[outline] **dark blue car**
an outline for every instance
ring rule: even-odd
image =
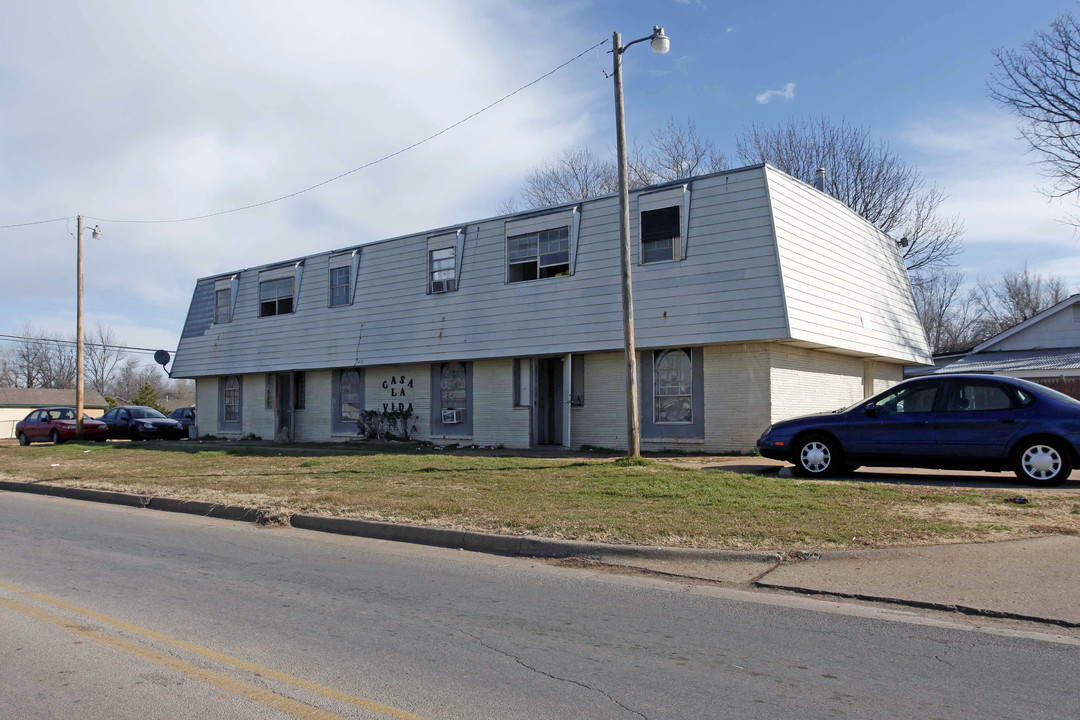
[[[1080,460],[1080,401],[1032,382],[1000,376],[959,374],[911,379],[847,409],[786,420],[770,426],[757,441],[758,451],[765,457],[793,462],[797,475],[826,478],[864,465],[993,470],[1013,469],[1022,482],[1037,485],[1063,484]]]

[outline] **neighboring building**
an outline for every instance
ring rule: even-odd
[[[935,374],[967,372],[995,374],[1031,380],[1080,399],[1080,293],[1075,295],[985,341],[958,357],[954,355],[935,357]]]
[[[323,441],[355,437],[360,410],[413,409],[417,438],[472,444],[597,446],[626,448],[626,420],[617,195],[463,224],[199,279],[196,286],[171,375],[195,379],[199,434]],[[901,380],[903,365],[931,361],[897,243],[839,202],[769,166],[759,165],[633,191],[631,196],[634,308],[639,364],[643,448],[716,452],[751,449],[760,432],[775,420],[810,411],[835,409]]]
[[[34,409],[51,406],[75,406],[75,389],[7,388],[0,388],[0,439],[11,439],[15,437],[14,429],[16,424],[23,419]],[[84,390],[84,412],[91,417],[99,417],[109,406],[102,396],[93,390]]]

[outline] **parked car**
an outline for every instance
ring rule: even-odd
[[[178,421],[185,427],[185,436],[187,436],[188,429],[196,423],[195,406],[178,408],[172,411],[168,417]]]
[[[16,436],[20,444],[25,446],[31,443],[48,441],[56,444],[75,439],[77,435],[76,410],[72,407],[51,407],[37,409],[31,412],[21,421],[16,424]],[[105,423],[93,419],[84,413],[83,426],[83,439],[105,442],[107,431]]]
[[[1080,401],[1032,382],[1000,376],[960,374],[911,379],[846,409],[785,420],[768,427],[756,443],[762,456],[792,462],[798,475],[814,477],[832,476],[861,465],[902,466],[953,469],[1013,470],[1022,482],[1037,485],[1056,485],[1065,482],[1080,460]]]
[[[141,406],[120,406],[109,410],[100,419],[108,425],[108,438],[128,438],[134,440],[142,440],[155,438],[170,439],[178,439],[186,436],[186,430],[179,421],[168,418],[153,408]]]

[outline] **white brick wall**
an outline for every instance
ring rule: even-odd
[[[643,441],[643,450],[669,449],[717,453],[751,450],[761,431],[772,422],[802,414],[835,409],[863,398],[865,370],[872,372],[875,393],[902,380],[902,366],[879,361],[869,364],[858,358],[770,343],[710,345],[703,349],[705,440]],[[365,371],[365,409],[382,411],[384,402],[413,404],[417,439],[503,445],[517,449],[530,446],[530,409],[513,407],[513,359],[498,359],[473,362],[473,435],[431,437],[431,365],[424,363],[367,367]],[[626,447],[625,382],[624,356],[621,352],[587,353],[584,365],[584,406],[571,408],[571,446],[587,445],[620,449]],[[332,370],[306,372],[306,409],[296,411],[296,441],[308,442],[353,437],[356,435],[331,435]],[[273,439],[274,412],[265,408],[265,374],[243,376],[243,434],[253,433],[267,439]],[[205,378],[195,381],[200,434],[225,435],[218,430],[218,378]],[[641,401],[646,407],[652,398],[642,397]]]
[[[301,442],[324,442],[331,437],[332,389],[331,380],[332,370],[305,372],[305,408],[296,410],[294,416],[294,426],[295,440]]]
[[[769,425],[770,391],[770,350],[772,346],[768,344],[738,344],[730,345],[708,346],[704,348],[705,414],[705,452],[750,451],[761,432]]]
[[[493,445],[501,443],[509,448],[527,448],[530,444],[530,410],[526,407],[514,407],[513,359],[499,359],[473,362],[473,442],[480,445]]]
[[[395,408],[399,403],[404,403],[405,407],[412,403],[416,430],[413,437],[419,440],[431,439],[430,404],[430,365],[426,363],[374,366],[365,368],[365,409],[370,410],[383,411],[385,403],[388,409],[392,403]]]
[[[882,392],[903,380],[903,365],[875,362],[874,385],[874,393]]]
[[[195,393],[196,399],[196,422],[198,435],[220,435],[218,425],[218,377],[209,377],[196,379],[196,389]]]
[[[855,403],[863,398],[863,359],[819,351],[774,344],[771,351],[772,358],[771,367],[771,422],[811,413],[829,411]]]
[[[587,354],[584,358],[584,406],[571,408],[571,446],[578,447],[585,445],[624,449],[626,445],[625,353],[617,352]]]

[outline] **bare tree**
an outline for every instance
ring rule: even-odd
[[[683,126],[678,125],[671,118],[665,127],[655,131],[650,142],[651,151],[647,158],[643,158],[646,173],[650,173],[655,177],[650,182],[663,181],[671,181],[720,171],[727,168],[725,156],[720,153],[712,141],[700,137],[694,122],[689,118]]]
[[[956,270],[932,274],[914,287],[916,307],[932,352],[936,354],[970,348],[983,339],[979,334],[981,325],[978,308],[970,292],[964,289],[964,275]]]
[[[527,207],[544,207],[583,199],[589,197],[614,193],[618,188],[617,172],[613,162],[603,160],[587,147],[566,149],[557,154],[555,158],[535,168],[528,173],[521,191],[522,199]]]
[[[816,119],[794,119],[773,129],[753,124],[737,140],[737,151],[742,163],[766,162],[807,183],[812,183],[818,168],[825,168],[825,191],[885,232],[897,236],[905,236],[909,241],[904,253],[909,270],[914,273],[948,266],[961,249],[962,222],[957,218],[945,218],[938,214],[945,195],[938,187],[928,185],[919,170],[905,161],[882,140],[873,138],[869,129],[821,117]]]
[[[57,336],[43,338],[39,342],[43,351],[39,357],[39,364],[38,368],[40,387],[47,388],[69,389],[75,387],[76,377],[76,347],[73,340]]]
[[[980,278],[973,293],[973,298],[981,315],[981,329],[984,337],[990,337],[1032,317],[1067,298],[1069,294],[1066,283],[1059,277],[1030,271],[1025,263],[1022,271],[1002,273],[999,277],[987,280]]]
[[[103,323],[98,323],[87,340],[85,346],[85,378],[89,387],[104,396],[107,389],[111,384],[125,356],[125,352],[118,347],[124,343],[118,340],[114,331]]]
[[[627,151],[628,184],[631,189],[717,171],[726,168],[726,159],[711,141],[700,136],[694,123],[688,119],[685,125],[679,125],[672,119],[667,124],[653,133],[647,149],[634,142],[629,143]],[[528,208],[551,206],[619,192],[616,158],[605,159],[586,147],[564,149],[552,159],[531,170],[527,175],[520,193],[521,204]],[[500,214],[514,213],[520,208],[517,198],[512,196],[500,202],[497,209]]]
[[[994,51],[997,66],[989,84],[989,95],[1020,118],[1020,132],[1031,148],[1041,156],[1044,170],[1052,184],[1047,193],[1056,198],[1080,192],[1080,54],[1080,21],[1071,13],[1064,13],[1052,22],[1048,30],[1040,32],[1018,50],[998,49]]]

